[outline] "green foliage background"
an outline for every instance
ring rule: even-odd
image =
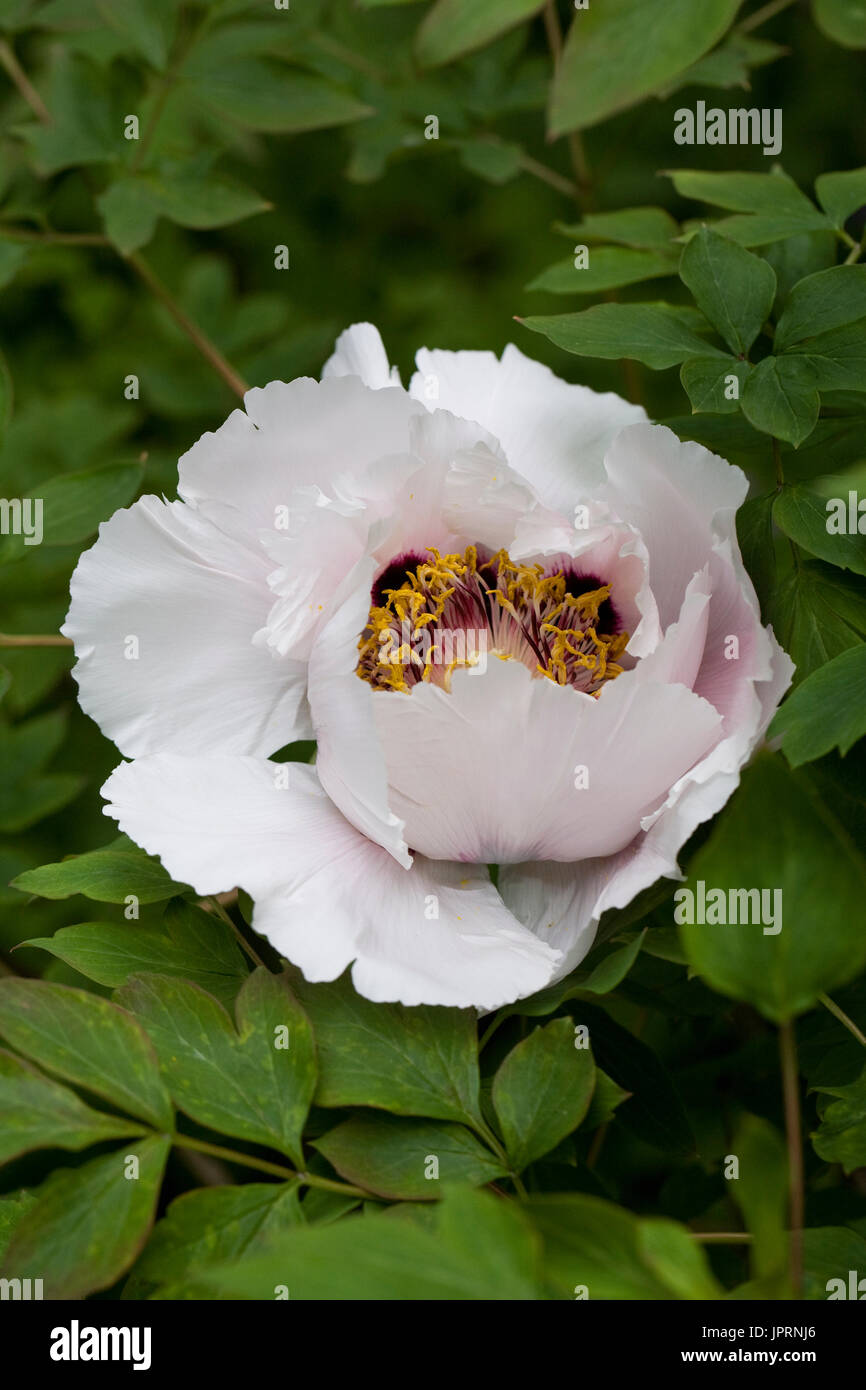
[[[859,264],[866,214],[862,96],[866,22],[862,1],[592,0],[588,11],[524,0],[294,0],[286,11],[265,0],[0,0],[0,496],[45,498],[45,544],[0,537],[0,1037],[0,1244],[6,1277],[44,1277],[47,1297],[275,1298],[570,1298],[584,1285],[592,1298],[826,1297],[826,1280],[866,1268],[866,922],[864,916],[866,547],[862,536],[828,536],[824,501],[862,486],[866,461],[866,270]],[[76,706],[69,650],[14,640],[56,634],[67,607],[69,575],[100,521],[144,491],[173,495],[177,456],[235,406],[232,384],[318,373],[339,330],[361,318],[376,321],[405,378],[418,345],[501,349],[510,339],[566,377],[642,400],[650,414],[744,466],[754,486],[737,526],[765,614],[797,663],[796,689],[773,725],[783,751],[762,754],[715,825],[703,827],[682,858],[692,881],[784,888],[785,925],[778,939],[747,928],[676,931],[670,882],[604,922],[591,957],[563,984],[478,1023],[471,1012],[369,1005],[346,983],[310,987],[249,932],[247,903],[202,906],[134,846],[109,836],[97,790],[119,756]],[[696,103],[784,111],[783,174],[757,148],[675,146],[673,111]],[[742,401],[726,402],[719,379],[740,374]],[[574,244],[591,245],[590,271],[573,269]],[[440,1157],[440,1182],[424,1177],[427,1155]],[[128,115],[139,116],[140,139],[123,138]],[[123,915],[128,894],[140,897],[140,919]],[[127,376],[139,377],[140,398],[125,399]],[[283,1053],[270,1040],[282,1025],[291,1039]],[[275,269],[275,248],[285,245],[291,268]],[[253,972],[239,938],[264,958]]]

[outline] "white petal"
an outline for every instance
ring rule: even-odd
[[[378,329],[367,321],[349,326],[337,339],[334,354],[327,360],[322,373],[322,377],[354,375],[360,377],[367,387],[378,389],[392,385],[401,385],[398,367],[389,367],[387,355]]]
[[[558,964],[558,955],[515,921],[483,870],[419,860],[407,871],[348,824],[325,795],[313,768],[301,764],[279,765],[252,758],[154,756],[118,767],[102,789],[111,804],[105,809],[136,842],[161,857],[168,872],[204,895],[242,886],[255,900],[254,926],[313,981],[334,980],[354,960],[353,981],[358,990],[373,1000],[491,1009],[544,987]]]
[[[375,562],[368,556],[352,571],[350,592],[321,629],[312,648],[308,670],[308,694],[314,731],[317,742],[317,771],[323,787],[348,820],[369,839],[387,849],[400,864],[407,865],[412,861],[403,836],[403,822],[390,810],[384,759],[373,717],[371,687],[357,676],[358,640],[367,622]]]
[[[286,383],[276,381],[245,393],[246,415],[236,410],[218,431],[204,434],[179,461],[179,495],[199,508],[230,534],[251,538],[278,527],[295,488],[316,485],[332,498],[351,491],[357,478],[378,458],[407,451],[409,420],[422,409],[402,389],[371,390],[355,377],[331,377],[320,383],[305,377]]]
[[[501,443],[511,467],[530,482],[547,506],[571,516],[576,502],[592,494],[604,479],[603,458],[612,440],[623,426],[647,419],[644,410],[611,393],[596,393],[588,388],[563,382],[548,367],[527,357],[511,344],[507,346],[500,361],[490,352],[420,350],[416,358],[418,370],[409,386],[411,394],[431,407],[438,406],[484,425]]]
[[[168,749],[268,754],[311,731],[304,693],[304,669],[297,662],[275,659],[268,651],[253,647],[253,636],[264,620],[271,598],[266,582],[270,565],[264,554],[230,539],[187,505],[147,496],[101,525],[97,543],[80,558],[71,582],[71,605],[62,631],[75,642],[80,704],[126,755]]]
[[[640,678],[640,666],[605,685],[598,699],[532,674],[521,663],[492,656],[487,657],[487,669],[455,670],[450,694],[434,684],[418,683],[409,694],[381,690],[372,694],[373,714],[387,765],[390,807],[405,821],[405,838],[412,849],[431,857],[500,864],[533,859],[574,860],[613,853],[628,844],[673,783],[717,742],[722,721],[710,705],[684,687],[656,684]],[[576,786],[576,768],[588,769],[588,787]]]
[[[637,424],[621,431],[605,456],[605,465],[609,480],[599,493],[619,518],[638,528],[650,556],[650,583],[657,602],[663,628],[676,619],[689,581],[708,563],[715,541],[733,537],[735,512],[744,499],[749,485],[742,471],[695,443],[683,443],[664,426]]]

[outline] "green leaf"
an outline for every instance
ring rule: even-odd
[[[849,518],[849,497],[845,479],[827,477],[811,485],[799,484],[784,488],[778,495],[774,508],[774,519],[784,533],[810,553],[832,564],[866,576],[866,536],[860,534],[858,527],[860,516],[856,509],[854,517]],[[828,530],[835,516],[846,530]],[[840,502],[839,508],[827,505],[831,500]],[[849,525],[850,519],[854,520],[854,530]]]
[[[699,308],[726,341],[734,355],[745,356],[769,316],[776,294],[776,274],[767,262],[710,228],[702,227],[683,249],[679,270],[680,277],[691,292]]]
[[[104,220],[106,234],[121,253],[127,255],[144,245],[152,238],[159,217],[163,216],[182,226],[195,229],[209,229],[231,224],[268,209],[271,205],[247,188],[226,179],[201,175],[181,168],[164,174],[150,173],[124,177],[112,184],[96,201]]]
[[[26,871],[11,882],[20,891],[51,899],[64,899],[79,893],[92,900],[120,904],[133,895],[142,905],[165,900],[189,890],[186,885],[175,883],[156,860],[132,844],[124,835],[107,847]]]
[[[565,1017],[535,1029],[507,1055],[497,1071],[493,1083],[492,1098],[509,1158],[516,1171],[521,1171],[550,1151],[577,1128],[587,1111],[595,1085],[595,1068],[589,1049],[577,1048],[571,1018]]]
[[[706,0],[697,8],[691,0],[670,0],[648,20],[644,0],[606,0],[574,15],[551,92],[550,129],[553,137],[592,125],[617,112],[632,107],[691,66],[724,35],[739,10],[741,0]]]
[[[807,1299],[824,1301],[835,1298],[863,1297],[857,1285],[866,1265],[866,1239],[848,1227],[823,1227],[804,1230],[803,1237],[804,1271],[804,1294]],[[850,1271],[855,1271],[855,1291],[851,1291]],[[834,1285],[830,1282],[834,1280],[842,1282]]]
[[[814,336],[790,348],[781,360],[791,362],[803,361],[811,372],[815,384],[821,391],[866,391],[866,316],[855,322]]]
[[[606,290],[662,276],[673,276],[676,272],[676,260],[672,252],[665,250],[644,250],[628,248],[601,247],[590,252],[588,265],[584,268],[576,268],[574,257],[560,261],[549,267],[526,286],[527,290],[544,290],[554,293],[594,294]]]
[[[52,116],[51,123],[35,123],[21,129],[33,148],[35,167],[40,174],[49,175],[71,166],[98,163],[118,158],[124,144],[122,115],[105,73],[94,63],[57,45],[50,81],[42,93],[46,105]]]
[[[429,1006],[410,1007],[372,1002],[354,992],[348,973],[332,984],[312,985],[297,972],[291,972],[293,986],[312,1021],[319,1057],[319,1081],[315,1103],[325,1107],[369,1105],[402,1115],[419,1115],[435,1119],[480,1121],[476,1018],[472,1010]]]
[[[558,1296],[563,1298],[588,1297],[591,1302],[606,1299],[627,1300],[665,1300],[674,1297],[674,1293],[642,1250],[640,1223],[630,1212],[598,1197],[579,1194],[563,1195],[532,1195],[523,1206],[542,1236],[544,1247],[543,1267]]]
[[[129,39],[137,52],[155,68],[161,71],[165,68],[177,21],[178,0],[124,0],[120,7],[111,0],[100,0],[98,11],[103,20],[112,28]]]
[[[861,577],[845,573],[819,562],[807,562],[794,569],[779,587],[771,609],[771,619],[780,642],[796,664],[795,682],[799,682],[840,653],[866,640],[866,584]]]
[[[782,749],[793,768],[821,757],[837,747],[843,757],[856,742],[866,734],[866,645],[861,644],[845,651],[807,677],[788,698],[777,712],[768,732],[771,737],[782,736]]]
[[[3,769],[3,776],[0,780],[0,832],[13,834],[23,830],[69,803],[84,787],[84,778],[74,774],[43,774],[43,769],[51,760],[66,735],[67,719],[63,711],[56,710],[13,725],[0,721],[0,765]]]
[[[696,170],[665,170],[682,196],[731,210],[743,215],[725,218],[715,224],[716,230],[745,246],[759,246],[791,236],[830,228],[833,224],[780,168],[770,173],[713,173]]]
[[[847,220],[866,203],[866,166],[854,170],[821,174],[815,181],[815,189],[820,203],[837,228],[842,228]]]
[[[815,374],[809,364],[793,356],[771,357],[762,360],[746,378],[742,396],[742,411],[752,425],[763,432],[790,443],[796,448],[810,435],[818,419],[820,400],[815,384]]]
[[[92,1160],[77,1169],[56,1169],[37,1191],[36,1201],[17,1224],[0,1271],[0,1276],[42,1278],[47,1300],[77,1299],[113,1285],[131,1264],[144,1243],[152,1223],[169,1146],[168,1138],[156,1137]]]
[[[746,379],[752,368],[750,364],[734,357],[704,356],[689,358],[683,363],[680,373],[681,382],[689,397],[693,412],[733,413],[739,410],[742,391]],[[731,376],[737,381],[737,396],[731,396]]]
[[[659,302],[646,304],[600,304],[576,313],[551,316],[532,316],[520,320],[526,328],[544,335],[558,346],[578,355],[614,359],[633,358],[654,369],[661,369],[675,365],[691,357],[710,354],[715,349],[698,335],[702,331],[709,331],[709,325],[696,311]]]
[[[0,288],[5,288],[14,278],[25,262],[29,257],[31,249],[28,245],[10,241],[0,241]]]
[[[521,171],[523,157],[520,146],[496,140],[482,139],[460,141],[460,155],[462,164],[473,173],[496,185],[506,183]]]
[[[190,980],[207,990],[227,1006],[231,1004],[248,972],[244,958],[229,927],[215,916],[180,898],[169,903],[160,926],[90,922],[60,929],[51,938],[33,938],[21,944],[43,949],[64,961],[89,979],[113,988],[125,984],[131,975],[146,972],[174,975]]]
[[[304,1222],[296,1184],[252,1183],[239,1187],[213,1187],[186,1192],[171,1203],[164,1218],[157,1223],[145,1249],[132,1270],[123,1292],[124,1299],[148,1300],[161,1286],[183,1284],[186,1297],[195,1296],[197,1271],[225,1260],[234,1260],[267,1246],[273,1238]],[[206,1290],[201,1297],[212,1297],[212,1291]]]
[[[96,532],[100,522],[130,502],[141,486],[144,473],[144,464],[136,462],[112,463],[74,473],[61,474],[44,482],[30,494],[39,509],[32,509],[28,529],[32,535],[39,534],[39,543],[48,546],[65,546],[85,539]],[[0,560],[7,563],[27,555],[33,544],[22,531],[3,538]]]
[[[816,336],[866,317],[866,267],[854,265],[838,265],[806,277],[793,287],[776,328],[773,348],[778,352]]]
[[[435,1207],[432,1228],[387,1214],[350,1216],[329,1226],[300,1228],[277,1240],[269,1252],[206,1270],[206,1282],[230,1298],[273,1300],[276,1290],[288,1288],[289,1298],[314,1301],[354,1301],[531,1300],[541,1297],[538,1264],[538,1243],[521,1210],[489,1193],[454,1189]]]
[[[648,249],[667,247],[678,234],[679,226],[666,210],[652,205],[601,213],[587,213],[580,223],[572,225],[555,224],[558,231],[579,243],[598,241],[607,241],[635,248]]]
[[[673,86],[658,95],[669,97],[673,91],[689,86],[728,88],[738,86],[749,89],[751,70],[769,63],[785,55],[789,51],[781,45],[746,34],[737,34],[735,30],[721,45],[677,77]]]
[[[104,1098],[117,1107],[162,1129],[171,1130],[173,1119],[169,1096],[161,1081],[154,1051],[139,1024],[125,1011],[104,998],[79,989],[42,981],[9,978],[0,980],[0,1033],[12,1046],[44,1068]]]
[[[637,959],[646,937],[645,929],[629,943],[611,952],[596,964],[585,978],[581,979],[579,972],[575,979],[575,984],[580,990],[600,995],[608,994],[618,987],[626,977]]]
[[[776,582],[776,560],[773,536],[773,511],[777,495],[775,491],[750,499],[738,510],[736,518],[736,530],[743,561],[755,587],[763,612],[766,613]]]
[[[438,0],[428,12],[417,33],[415,49],[419,63],[425,68],[441,65],[483,46],[501,34],[527,19],[543,8],[544,0]]]
[[[724,1297],[724,1290],[711,1273],[706,1254],[698,1242],[682,1225],[665,1218],[645,1218],[638,1222],[637,1243],[640,1257],[666,1287],[679,1299],[688,1300],[720,1299]]]
[[[866,888],[866,865],[821,801],[778,757],[764,756],[745,771],[741,787],[693,861],[687,889],[677,889],[675,913],[691,966],[717,991],[753,1005],[772,1022],[783,1022],[814,1006],[822,993],[854,977],[866,962],[866,940],[859,921],[859,906]],[[722,895],[722,923],[713,923],[713,891]],[[711,921],[686,920],[700,917],[700,883],[707,898],[704,913]],[[826,864],[833,864],[832,894],[826,889]],[[752,899],[733,898],[730,891],[752,893]],[[759,917],[759,921],[730,921],[735,916]]]
[[[36,1200],[32,1193],[26,1190],[20,1190],[0,1198],[0,1261],[4,1256],[15,1230],[26,1212],[32,1207]]]
[[[315,1086],[316,1070],[313,1039],[309,1021],[291,992],[286,979],[259,968],[243,983],[236,1002],[237,1032],[228,1013],[217,1000],[193,983],[157,974],[139,975],[117,991],[116,999],[133,1013],[152,1041],[174,1102],[198,1123],[233,1136],[273,1147],[302,1165],[301,1135]]]
[[[37,1069],[10,1053],[0,1049],[0,1111],[3,1115],[3,1129],[0,1135],[0,1163],[35,1149],[56,1147],[76,1151],[98,1142],[139,1132],[126,1121],[97,1112],[82,1102],[74,1092],[42,1075]]]
[[[866,1067],[854,1083],[840,1087],[821,1086],[820,1091],[836,1099],[822,1108],[820,1127],[811,1135],[816,1154],[827,1162],[841,1164],[846,1175],[866,1166]]]
[[[408,1200],[435,1200],[441,1196],[440,1183],[464,1182],[480,1186],[504,1176],[507,1170],[497,1158],[462,1125],[379,1114],[360,1114],[344,1122],[312,1144],[350,1182],[386,1198]]]
[[[738,1177],[728,1179],[728,1189],[742,1212],[746,1228],[754,1237],[749,1251],[753,1278],[766,1278],[784,1271],[788,1258],[787,1210],[789,1181],[787,1151],[785,1141],[775,1128],[762,1118],[746,1114],[741,1117],[731,1143],[731,1153],[738,1161]]]
[[[194,51],[185,65],[183,86],[202,104],[224,121],[229,121],[247,129],[271,133],[295,133],[348,124],[374,114],[374,109],[322,78],[279,66],[270,60],[244,56],[217,65]]]
[[[833,41],[847,48],[858,49],[866,48],[866,3],[862,0],[812,0],[812,10],[816,24]]]

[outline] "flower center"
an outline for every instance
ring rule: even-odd
[[[519,659],[534,674],[594,695],[624,669],[618,662],[630,636],[620,628],[610,589],[595,576],[578,574],[569,565],[546,572],[543,565],[513,562],[505,549],[494,553],[481,546],[468,546],[464,553],[441,555],[433,546],[423,553],[407,552],[393,559],[373,585],[368,623],[359,641],[358,675],[376,690],[409,692],[418,681],[429,681],[449,691],[452,672],[459,667],[484,667],[488,652],[499,659]]]

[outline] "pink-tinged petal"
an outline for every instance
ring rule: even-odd
[[[318,634],[310,655],[308,671],[308,696],[317,749],[317,771],[323,787],[344,816],[367,838],[384,847],[400,863],[407,866],[412,862],[403,834],[403,823],[389,805],[385,763],[373,715],[373,690],[357,674],[359,637],[367,622],[375,562],[368,556],[358,564],[344,587],[346,592]]]
[[[190,507],[147,496],[101,525],[97,543],[81,556],[71,581],[71,605],[62,631],[74,641],[78,661],[75,670],[81,706],[125,754],[133,756],[162,749],[269,754],[295,739],[311,736],[303,667],[253,646],[253,635],[262,623],[272,599],[266,583],[269,565],[264,554],[229,538]]]
[[[620,432],[604,459],[609,481],[599,492],[615,514],[638,529],[650,556],[650,583],[657,602],[663,629],[677,618],[686,588],[693,576],[707,564],[716,541],[734,536],[734,518],[749,486],[743,473],[697,443],[683,443],[663,425],[635,424]]]
[[[337,339],[334,352],[323,368],[322,377],[354,375],[360,377],[366,386],[377,389],[400,384],[400,375],[397,366],[389,367],[387,354],[378,329],[367,321],[351,325]]]
[[[179,461],[179,495],[202,511],[230,534],[254,538],[260,531],[270,535],[280,525],[296,488],[317,486],[329,497],[342,500],[349,510],[359,503],[354,494],[358,479],[377,459],[406,452],[409,420],[423,409],[401,389],[371,390],[355,377],[330,377],[321,383],[305,377],[286,383],[277,381],[245,393],[246,415],[237,410],[215,433],[206,433]]]
[[[676,779],[699,761],[718,740],[721,720],[711,706],[683,686],[668,686],[639,680],[640,667],[609,682],[597,698],[533,675],[522,663],[488,655],[486,669],[455,670],[450,693],[431,683],[418,683],[409,694],[381,690],[372,695],[372,712],[387,766],[390,808],[405,821],[405,837],[411,848],[430,857],[502,864],[532,859],[575,860],[614,853],[634,839],[643,817],[652,812]]]
[[[213,757],[190,759],[169,755],[158,755],[119,766],[105,784],[106,810],[137,843],[160,858],[172,876],[205,895],[241,886],[255,899],[254,927],[313,981],[333,980],[353,961],[353,981],[359,992],[374,1000],[492,1009],[544,987],[557,967],[559,955],[519,924],[504,906],[485,869],[417,860],[408,871],[353,829],[322,790],[314,768],[300,764],[279,765],[252,758]]]
[[[621,428],[646,419],[644,410],[612,393],[601,393],[562,381],[547,367],[523,355],[514,345],[507,345],[500,361],[490,352],[422,350],[415,356],[418,369],[410,384],[410,393],[430,408],[440,407],[485,426],[501,443],[510,466],[531,484],[546,505],[569,516],[577,502],[591,495],[604,480],[603,459],[611,443]]]

